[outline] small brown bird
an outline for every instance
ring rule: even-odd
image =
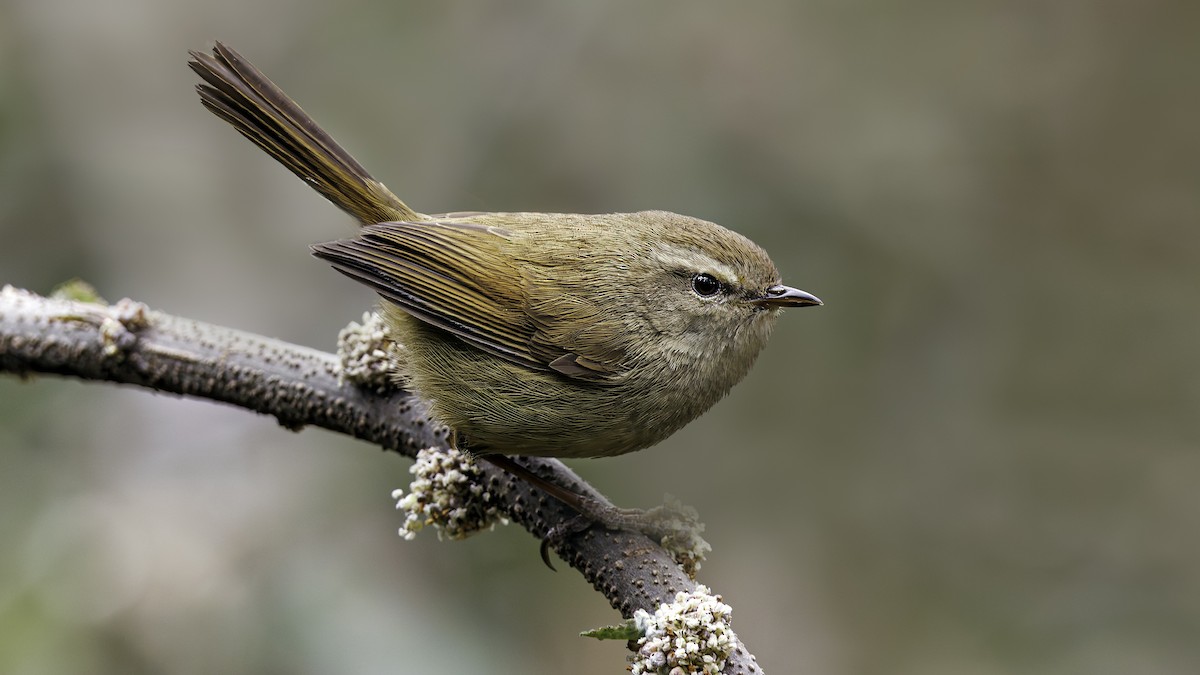
[[[663,211],[590,215],[535,213],[454,213],[427,216],[414,211],[374,178],[271,81],[233,50],[217,42],[212,55],[192,52],[191,68],[206,82],[197,86],[204,105],[365,226],[356,237],[313,246],[314,255],[381,295],[384,316],[405,349],[403,368],[409,386],[429,401],[434,416],[455,430],[458,446],[478,453],[572,457],[613,456],[658,443],[707,410],[745,376],[765,343],[781,308],[821,305],[816,296],[781,284],[777,269],[764,251],[748,239],[711,222]]]

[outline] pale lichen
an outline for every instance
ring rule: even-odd
[[[378,313],[367,313],[363,315],[362,323],[351,322],[338,333],[338,356],[341,367],[340,378],[344,381],[369,390],[385,391],[395,386],[398,381],[403,381],[403,348],[391,335],[388,324]]]
[[[397,508],[406,511],[406,519],[399,532],[406,539],[413,539],[417,532],[429,525],[437,530],[439,539],[448,538],[454,540],[463,539],[483,529],[493,529],[497,523],[504,524],[508,522],[500,513],[494,495],[485,489],[480,470],[470,456],[455,449],[426,448],[419,451],[410,471],[414,477],[406,496],[401,489],[391,494],[397,500]]]
[[[698,584],[694,592],[677,592],[674,602],[662,604],[652,615],[644,610],[635,611],[634,621],[643,634],[637,641],[638,651],[632,656],[630,669],[633,675],[661,675],[692,674],[715,675],[721,672],[737,644],[737,638],[730,626],[731,608],[717,596],[712,595],[707,587]]]
[[[646,520],[652,524],[647,534],[658,540],[659,544],[669,552],[690,578],[694,579],[707,553],[713,549],[701,535],[705,528],[695,508],[686,505],[669,493],[664,499],[664,503],[647,511]]]

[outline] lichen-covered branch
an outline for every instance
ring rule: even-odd
[[[49,374],[146,387],[160,392],[224,402],[273,417],[293,431],[310,425],[336,431],[412,457],[423,447],[445,447],[447,433],[428,417],[425,404],[406,390],[370,391],[342,381],[338,359],[335,355],[227,328],[167,315],[126,299],[112,305],[45,297],[7,286],[0,290],[0,371],[18,375]],[[558,555],[578,571],[627,619],[640,609],[652,613],[679,592],[694,592],[695,584],[662,546],[643,535],[594,527],[553,541]],[[486,482],[504,514],[542,540],[552,530],[562,531],[575,515],[568,507],[534,487],[488,464],[480,465]],[[558,460],[521,457],[522,465],[551,482],[598,500],[605,499]],[[761,673],[761,669],[739,641],[723,673]]]

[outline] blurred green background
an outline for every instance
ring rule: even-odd
[[[199,106],[185,52],[222,38],[259,65],[375,173],[418,210],[617,211],[662,208],[714,220],[750,236],[772,253],[787,282],[822,296],[825,308],[787,313],[754,372],[717,408],[657,448],[623,458],[573,462],[573,467],[621,504],[651,506],[669,491],[701,510],[715,551],[699,576],[734,606],[735,627],[768,672],[847,674],[1192,674],[1200,670],[1200,8],[1187,2],[704,2],[285,0],[0,0],[0,281],[44,292],[73,275],[89,279],[111,301],[128,295],[166,311],[332,350],[338,329],[373,305],[371,294],[308,257],[307,245],[351,232],[347,218]],[[463,543],[400,540],[389,491],[406,483],[408,461],[315,429],[296,434],[235,409],[70,380],[0,378],[0,671],[7,673],[622,673],[623,646],[582,640],[574,632],[613,621],[616,613],[573,572],[543,569],[534,539],[513,527]]]

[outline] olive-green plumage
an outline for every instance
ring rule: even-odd
[[[764,345],[780,307],[821,304],[813,295],[780,285],[778,272],[765,252],[748,239],[713,223],[664,211],[591,215],[530,213],[457,213],[427,216],[413,211],[359,165],[280,90],[237,53],[218,43],[211,56],[193,52],[191,66],[207,83],[198,86],[204,104],[329,199],[365,224],[356,237],[313,246],[314,255],[382,295],[384,314],[405,351],[403,367],[409,385],[430,401],[434,415],[455,430],[460,444],[476,452],[571,457],[608,456],[638,450],[662,440],[708,409],[746,374]]]

